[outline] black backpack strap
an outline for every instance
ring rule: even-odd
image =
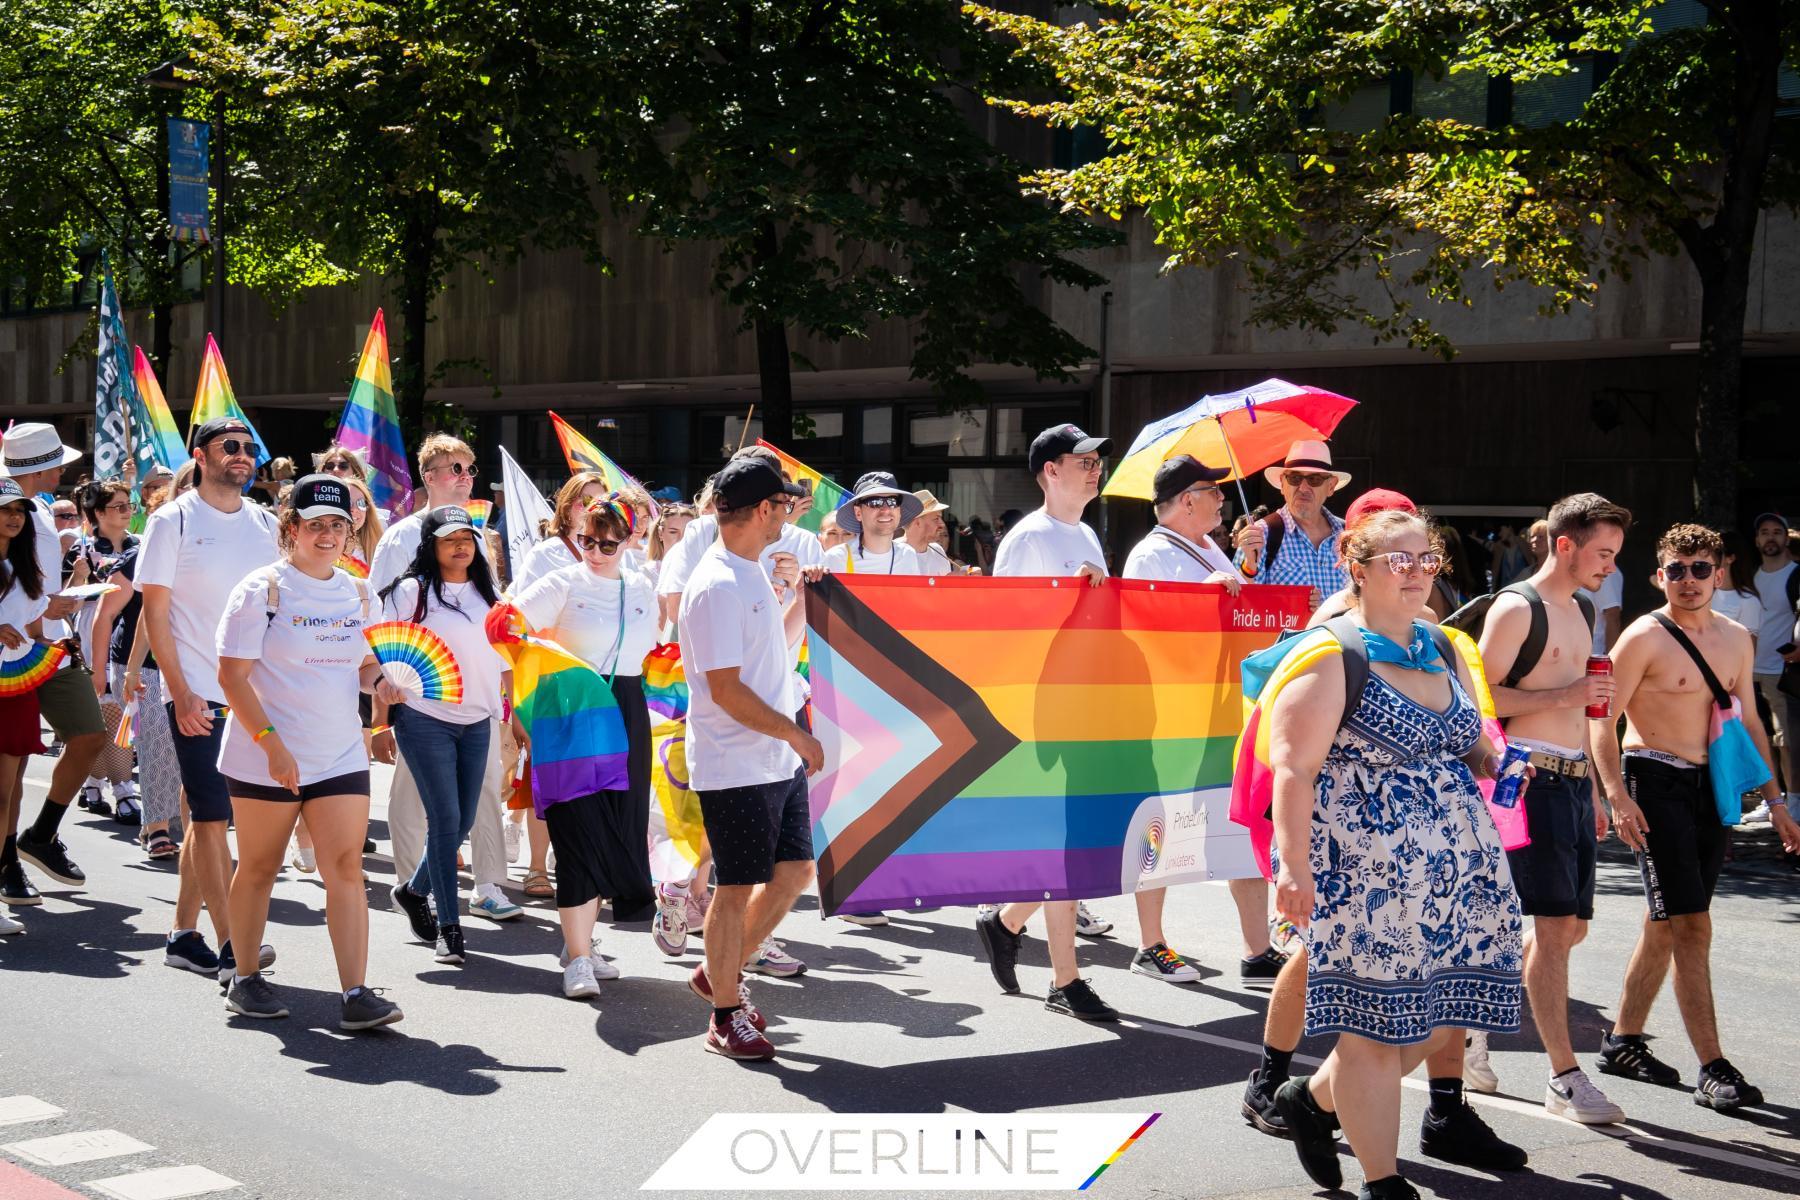
[[[1324,626],[1337,640],[1341,646],[1346,683],[1344,707],[1336,727],[1341,730],[1358,707],[1370,673],[1370,662],[1360,627],[1351,615],[1345,614],[1328,620]]]
[[[1521,644],[1514,663],[1501,686],[1515,687],[1533,670],[1540,660],[1548,640],[1548,620],[1547,611],[1541,596],[1529,582],[1522,581],[1502,588],[1499,594],[1513,593],[1521,596],[1528,604],[1530,620],[1527,636]]]
[[[1278,509],[1261,519],[1265,529],[1265,538],[1260,567],[1265,573],[1273,563],[1279,550],[1285,531],[1285,524]]]
[[[1683,631],[1671,620],[1661,613],[1652,613],[1653,619],[1667,631],[1682,647],[1698,667],[1719,708],[1728,711],[1732,708],[1732,696],[1723,686],[1702,654]]]
[[[1591,636],[1595,630],[1598,617],[1598,612],[1594,603],[1589,597],[1578,590],[1574,597],[1582,613]]]
[[[1800,609],[1800,566],[1788,574],[1786,581],[1785,590],[1789,612],[1793,614]]]

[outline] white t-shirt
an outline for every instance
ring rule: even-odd
[[[1041,508],[1019,520],[1000,543],[993,568],[994,576],[1059,577],[1077,575],[1084,563],[1090,563],[1106,573],[1105,556],[1097,536],[1085,523],[1066,523],[1052,518]]]
[[[1129,552],[1122,573],[1123,578],[1203,583],[1214,572],[1222,572],[1239,579],[1243,578],[1231,561],[1209,537],[1198,543],[1159,524]]]
[[[1730,587],[1722,585],[1715,589],[1710,608],[1717,614],[1732,619],[1755,635],[1759,634],[1762,622],[1762,605],[1760,596],[1753,593],[1746,594]]]
[[[62,590],[64,578],[62,568],[64,549],[60,534],[56,528],[51,508],[38,497],[31,497],[31,512],[36,544],[35,548],[42,581],[42,591],[47,597]],[[68,636],[70,630],[66,621],[56,620],[44,622],[43,632],[46,639],[55,640]],[[70,665],[65,658],[63,666]]]
[[[159,585],[170,588],[169,622],[177,649],[177,661],[188,688],[203,700],[223,700],[218,680],[217,646],[220,621],[236,586],[250,573],[277,561],[277,520],[272,513],[245,499],[235,513],[223,513],[204,500],[197,491],[191,491],[161,506],[148,520],[139,551],[135,586]]]
[[[685,589],[700,558],[718,539],[717,518],[707,514],[692,520],[684,529],[682,538],[665,556],[657,584],[658,595],[679,594]],[[762,552],[760,559],[766,571],[770,569],[776,553],[792,554],[802,568],[823,565],[823,553],[817,535],[792,523],[784,524],[780,537]]]
[[[268,568],[255,570],[231,592],[215,635],[218,657],[255,660],[248,678],[268,718],[297,764],[301,785],[368,769],[359,712],[360,666],[371,654],[364,636],[364,602],[356,581],[340,569],[325,581],[307,575],[286,561],[274,566],[278,588],[277,609],[272,619],[267,612]],[[227,721],[217,764],[222,775],[250,783],[276,787],[268,772],[265,751],[235,715]]]
[[[1598,656],[1608,654],[1605,639],[1605,613],[1610,609],[1622,609],[1623,587],[1623,575],[1616,571],[1610,575],[1606,576],[1598,589],[1582,588],[1578,590],[1594,604],[1595,616],[1591,654]]]
[[[683,594],[680,610],[683,658],[691,697],[685,747],[693,789],[711,791],[776,782],[792,778],[801,761],[788,743],[751,730],[731,718],[713,699],[706,674],[709,670],[738,667],[741,681],[776,712],[788,717],[798,709],[781,609],[763,566],[733,554],[719,543],[700,556]]]
[[[822,563],[831,573],[848,573],[882,575],[927,575],[917,551],[896,537],[888,552],[864,553],[860,538],[850,540],[823,552]],[[850,567],[850,554],[855,551],[854,567]]]
[[[11,626],[22,636],[27,636],[27,626],[44,612],[48,603],[48,592],[35,599],[30,598],[17,581],[12,581],[0,599],[0,626]],[[29,645],[19,650],[0,650],[0,658],[10,660],[20,657],[30,649]]]
[[[444,639],[460,669],[463,681],[463,698],[460,704],[409,698],[406,702],[413,710],[451,724],[471,724],[498,716],[501,710],[501,677],[507,664],[486,638],[485,621],[490,609],[472,582],[443,585],[444,600],[458,608],[439,605],[435,588],[428,591],[426,612],[421,623]],[[401,581],[382,602],[382,620],[413,621],[420,587],[416,578]]]
[[[417,552],[422,535],[422,520],[427,510],[404,517],[387,528],[378,542],[370,569],[369,581],[377,596],[403,574],[411,564]],[[488,543],[482,530],[474,530],[476,547],[493,568]]]
[[[951,574],[955,568],[941,545],[931,541],[923,551],[916,551],[920,565],[920,574],[928,576],[943,576]]]
[[[1785,665],[1777,650],[1792,641],[1795,622],[1795,606],[1789,602],[1786,588],[1788,577],[1800,568],[1800,564],[1790,562],[1774,571],[1758,570],[1754,583],[1761,599],[1761,627],[1758,633],[1753,670],[1755,674],[1779,674]]]
[[[656,646],[658,619],[656,597],[648,577],[624,567],[618,579],[607,579],[595,573],[583,563],[557,569],[512,597],[529,625],[587,662],[599,675],[641,676],[644,659]],[[625,614],[621,625],[621,598]]]
[[[525,555],[519,568],[512,577],[511,591],[515,596],[533,584],[550,574],[580,561],[564,543],[560,537],[552,536],[539,542]]]

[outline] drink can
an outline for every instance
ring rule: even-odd
[[[1492,803],[1500,807],[1515,808],[1519,802],[1526,771],[1529,761],[1529,751],[1523,746],[1509,743],[1501,758],[1499,772],[1492,796]]]
[[[1613,664],[1609,657],[1604,655],[1595,655],[1588,658],[1585,671],[1586,676],[1610,676],[1613,672]],[[1611,716],[1610,701],[1587,705],[1585,712],[1586,716],[1591,719],[1603,719]]]

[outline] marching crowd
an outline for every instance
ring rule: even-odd
[[[196,428],[181,472],[141,482],[143,534],[132,534],[133,487],[104,480],[54,500],[64,469],[83,457],[46,424],[14,425],[0,448],[0,639],[8,659],[54,644],[64,657],[0,700],[0,900],[15,911],[40,902],[26,866],[65,889],[86,883],[58,831],[70,803],[141,825],[146,854],[180,865],[165,963],[219,979],[231,1015],[279,1019],[289,1010],[264,974],[277,952],[264,938],[272,887],[285,862],[321,876],[347,1031],[400,1021],[400,1006],[367,983],[370,763],[395,764],[387,814],[397,876],[388,897],[438,963],[465,964],[461,846],[470,845],[468,913],[499,922],[521,915],[500,885],[526,852],[525,894],[554,899],[563,933],[563,994],[588,999],[619,972],[593,939],[601,901],[674,957],[699,933],[706,953],[688,983],[709,1009],[705,1048],[738,1059],[775,1056],[745,978],[805,971],[772,934],[814,876],[807,778],[824,766],[799,671],[805,590],[826,572],[914,575],[965,571],[942,547],[944,505],[879,471],[864,475],[816,535],[796,523],[814,499],[765,447],[740,449],[688,507],[576,473],[558,492],[541,540],[515,564],[469,511],[476,457],[463,441],[435,433],[417,449],[422,503],[384,528],[356,453],[332,446],[268,508],[246,497],[260,452],[244,422],[224,417]],[[1597,844],[1612,832],[1637,854],[1647,908],[1598,1070],[1667,1086],[1681,1075],[1645,1042],[1646,1017],[1668,975],[1699,1067],[1694,1100],[1721,1111],[1761,1103],[1761,1094],[1723,1054],[1713,1013],[1708,912],[1730,837],[1713,781],[1727,725],[1771,768],[1751,820],[1770,823],[1789,853],[1800,853],[1800,830],[1786,812],[1797,780],[1796,566],[1784,517],[1759,516],[1747,542],[1692,523],[1672,526],[1655,543],[1660,608],[1627,624],[1618,619],[1617,559],[1633,524],[1629,511],[1591,492],[1560,499],[1526,539],[1495,546],[1491,578],[1471,572],[1459,539],[1394,491],[1369,491],[1338,517],[1327,504],[1349,481],[1324,442],[1298,442],[1267,474],[1284,504],[1223,531],[1225,470],[1180,455],[1155,473],[1155,527],[1124,559],[1125,578],[1309,588],[1320,647],[1268,702],[1274,767],[1272,880],[1234,880],[1243,980],[1271,987],[1262,1058],[1242,1102],[1255,1127],[1291,1140],[1309,1177],[1338,1188],[1340,1127],[1363,1168],[1365,1197],[1415,1196],[1396,1168],[1401,1078],[1424,1062],[1431,1082],[1420,1148],[1444,1160],[1500,1170],[1526,1163],[1466,1103],[1463,1089],[1496,1090],[1487,1039],[1519,1030],[1525,1001],[1547,1057],[1545,1108],[1580,1123],[1609,1124],[1625,1116],[1579,1064],[1569,1030],[1568,966],[1593,919]],[[495,641],[510,629],[550,635],[604,678],[624,720],[626,783],[532,810],[508,809],[502,795],[531,742]],[[1010,523],[989,565],[995,575],[1107,578],[1107,554],[1082,512],[1098,493],[1112,443],[1063,424],[1038,435],[1028,456],[1044,505]],[[678,639],[690,691],[686,752],[707,846],[690,881],[654,881],[647,857],[651,728],[641,665],[658,643]],[[983,906],[974,926],[999,988],[1017,992],[1019,951],[1039,910],[1051,965],[1047,1009],[1090,1021],[1117,1018],[1078,966],[1075,937],[1108,929],[1074,900]],[[423,625],[451,649],[464,677],[460,695],[424,700],[385,677],[362,630],[382,620]],[[1136,972],[1179,985],[1200,976],[1163,930],[1164,891],[1138,892]],[[1478,785],[1520,761],[1528,844],[1506,850]],[[41,723],[61,744],[42,807],[22,814],[24,760],[43,751]],[[1302,1035],[1336,1035],[1330,1058],[1310,1078],[1289,1071]],[[1439,623],[1469,632],[1479,653],[1458,650]]]

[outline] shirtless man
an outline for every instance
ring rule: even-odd
[[[1558,501],[1548,513],[1550,556],[1525,582],[1539,600],[1517,591],[1501,591],[1486,616],[1479,643],[1495,706],[1510,741],[1529,749],[1536,777],[1523,798],[1531,843],[1507,855],[1524,913],[1535,919],[1524,941],[1524,974],[1533,1020],[1551,1063],[1545,1101],[1547,1112],[1589,1125],[1623,1121],[1625,1114],[1594,1085],[1576,1063],[1568,1026],[1568,960],[1573,947],[1583,940],[1593,913],[1597,841],[1607,835],[1609,820],[1590,775],[1589,728],[1583,710],[1590,703],[1611,702],[1616,688],[1612,677],[1584,675],[1593,640],[1588,611],[1575,598],[1577,588],[1595,588],[1616,569],[1616,559],[1631,519],[1628,511],[1596,494],[1582,493]],[[1535,618],[1544,624],[1543,648],[1534,663],[1520,662]],[[1484,1045],[1471,1045],[1471,1071],[1488,1071]]]
[[[1714,614],[1710,606],[1723,552],[1721,535],[1702,525],[1678,524],[1657,543],[1657,584],[1669,603],[1633,623],[1614,647],[1617,702],[1627,718],[1622,756],[1615,720],[1592,722],[1595,761],[1620,838],[1637,852],[1649,909],[1624,982],[1613,1031],[1603,1040],[1600,1071],[1668,1086],[1679,1083],[1680,1071],[1654,1057],[1644,1042],[1645,1021],[1673,960],[1675,996],[1691,1043],[1702,1066],[1694,1102],[1723,1112],[1762,1102],[1762,1093],[1722,1056],[1710,982],[1710,903],[1729,840],[1728,829],[1718,819],[1706,764],[1714,695],[1694,660],[1669,626],[1679,629],[1704,658],[1721,686],[1738,700],[1746,729],[1766,760],[1772,753],[1756,710],[1752,636],[1743,626]],[[1762,788],[1778,834],[1789,851],[1800,851],[1800,834],[1772,777]]]

